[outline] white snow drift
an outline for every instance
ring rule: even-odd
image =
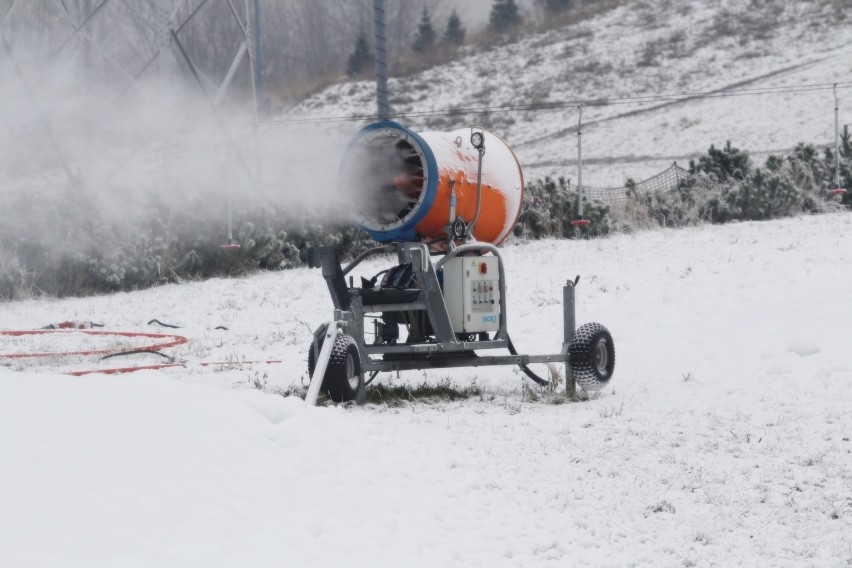
[[[98,321],[112,329],[152,331],[145,323],[153,317],[181,325],[190,342],[172,352],[190,367],[117,376],[68,377],[57,371],[98,365],[85,359],[49,361],[50,367],[17,362],[0,371],[0,566],[31,566],[845,566],[852,560],[852,364],[849,359],[852,216],[840,214],[777,221],[647,233],[590,241],[548,241],[507,246],[510,333],[521,352],[557,350],[561,339],[561,284],[579,273],[578,321],[600,320],[614,333],[618,360],[611,388],[589,402],[556,405],[550,393],[534,401],[518,373],[508,368],[383,375],[381,381],[453,380],[462,387],[474,379],[484,388],[483,398],[461,402],[413,401],[402,406],[311,407],[275,392],[304,380],[304,360],[311,329],[331,313],[319,271],[299,270],[85,299],[41,300],[0,304],[2,328],[30,329],[67,319]],[[246,366],[239,360],[282,359],[285,365]],[[224,371],[198,366],[201,361],[232,359]],[[383,266],[379,260],[364,268],[365,275]]]

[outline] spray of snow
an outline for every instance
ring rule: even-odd
[[[129,86],[87,77],[83,68],[67,61],[44,65],[44,58],[16,50],[0,59],[0,209],[6,238],[13,234],[16,242],[44,240],[57,216],[46,213],[47,209],[61,215],[70,235],[52,235],[55,246],[78,248],[85,243],[74,242],[77,231],[84,240],[99,225],[139,226],[154,215],[161,217],[189,209],[199,221],[226,228],[228,199],[236,212],[247,207],[264,207],[303,218],[314,214],[324,222],[342,219],[346,206],[338,194],[337,164],[350,134],[344,130],[304,125],[269,125],[259,128],[251,110],[226,99],[218,106],[189,79],[165,75]]]

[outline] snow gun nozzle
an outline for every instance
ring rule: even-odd
[[[375,240],[381,243],[419,240],[433,243],[436,250],[447,247],[449,227],[457,218],[462,218],[468,232],[478,241],[499,245],[510,235],[521,212],[523,201],[523,176],[517,158],[505,142],[494,134],[478,129],[473,133],[475,143],[483,147],[487,143],[490,156],[483,162],[477,147],[465,141],[470,138],[470,128],[464,128],[449,132],[415,132],[395,122],[383,121],[365,126],[355,135],[343,157],[340,169],[341,185],[348,187],[353,194],[352,219]]]

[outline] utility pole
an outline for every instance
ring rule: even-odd
[[[158,54],[157,63],[160,75],[160,79],[164,85],[172,82],[177,74],[176,63],[171,52],[172,36],[172,18],[168,0],[160,0],[157,6],[154,28],[155,29]]]
[[[385,120],[389,118],[390,112],[388,99],[387,56],[385,41],[385,19],[384,0],[374,0],[373,10],[374,14],[374,36],[376,71],[377,97],[377,113],[380,120]]]
[[[578,142],[577,151],[578,151],[577,160],[578,177],[577,184],[577,216],[571,222],[572,227],[574,228],[575,238],[581,237],[581,229],[589,225],[590,221],[583,216],[584,194],[582,180],[582,113],[583,109],[582,105],[577,107],[579,112],[578,121],[578,129],[577,138]]]
[[[840,188],[839,166],[840,162],[839,145],[839,106],[837,94],[837,85],[833,84],[833,90],[835,101],[835,106],[834,110],[835,118],[835,188]]]
[[[253,28],[254,36],[254,54],[255,60],[254,67],[256,86],[256,94],[258,111],[261,115],[265,112],[264,93],[263,57],[261,36],[262,37],[261,27],[262,21],[260,0],[254,0],[253,9],[254,24]]]
[[[83,76],[85,81],[91,80],[92,74],[92,66],[91,47],[88,41],[83,40],[81,43],[83,54],[83,60],[84,72]],[[91,0],[83,0],[82,5],[82,14],[80,21],[84,22],[90,16],[92,9],[92,5]]]
[[[581,220],[583,216],[583,201],[582,178],[582,106],[578,107],[579,112],[578,121],[578,162],[578,180],[577,184],[578,194],[578,216]]]
[[[833,90],[835,102],[834,113],[835,117],[835,174],[834,187],[829,189],[829,197],[846,194],[846,190],[840,186],[840,163],[839,140],[839,105],[837,93],[837,85],[836,82],[833,86]]]

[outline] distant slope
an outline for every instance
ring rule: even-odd
[[[532,103],[620,98],[650,95],[713,92],[728,89],[759,89],[852,81],[852,30],[838,4],[825,1],[747,3],[725,0],[681,4],[665,0],[650,0],[628,4],[581,23],[541,33],[507,45],[483,51],[406,78],[390,80],[392,111],[400,113]],[[642,178],[657,172],[676,160],[682,163],[714,143],[731,142],[755,153],[790,149],[798,142],[828,143],[832,140],[834,100],[830,89],[804,92],[587,107],[584,111],[584,159],[588,158],[585,180],[592,185],[618,184],[627,177]],[[575,177],[577,111],[569,109],[556,111],[496,112],[487,115],[435,116],[404,121],[417,129],[441,129],[483,123],[510,140],[529,177],[553,174]],[[374,109],[374,86],[370,80],[336,85],[304,101],[294,113],[313,116],[361,115]],[[841,119],[842,123],[852,122],[852,91],[841,89]]]

